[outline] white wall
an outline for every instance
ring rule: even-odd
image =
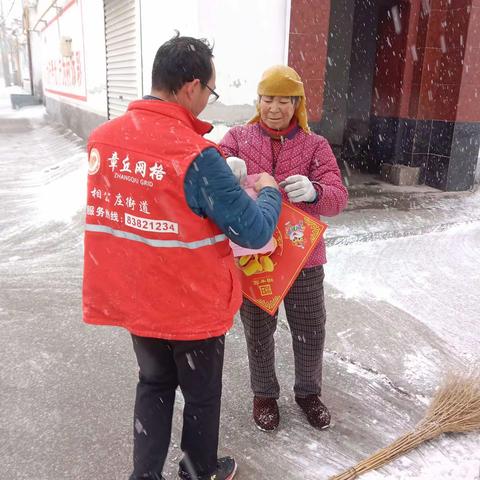
[[[198,33],[198,6],[199,0],[175,0],[171,1],[145,0],[140,0],[141,22],[142,59],[143,69],[143,90],[144,94],[149,94],[151,87],[151,73],[154,57],[160,45],[175,35],[175,29],[179,31],[182,35],[191,36],[196,36]]]
[[[82,0],[85,55],[85,63],[87,94],[87,109],[100,115],[107,116],[106,68],[105,26],[104,25],[104,20],[103,1],[97,0]]]
[[[141,8],[142,80],[144,93],[149,93],[151,84],[151,68],[155,54],[159,46],[174,35],[176,28],[183,35],[204,37],[215,44],[214,53],[217,72],[217,90],[220,95],[220,103],[227,105],[253,105],[256,95],[256,87],[262,72],[272,64],[284,63],[288,28],[287,16],[290,0],[179,0],[170,1],[138,0]],[[81,14],[76,20],[83,23],[82,38],[74,38],[74,42],[83,42],[86,101],[46,92],[48,96],[60,102],[103,116],[107,116],[106,70],[103,0],[79,0]],[[60,16],[60,22],[48,27],[76,37],[79,30],[69,32],[67,22],[63,22]],[[44,34],[34,34],[38,36],[35,43],[36,56],[45,47]],[[36,14],[41,14],[52,0],[39,0]],[[56,13],[53,9],[45,18],[50,21]],[[58,5],[68,5],[70,0],[59,0]],[[37,67],[38,57],[33,60]],[[35,23],[35,14],[31,20]],[[56,50],[55,44],[50,50]]]
[[[220,95],[220,102],[226,105],[253,104],[256,97],[256,87],[262,72],[273,64],[284,63],[286,46],[287,12],[290,0],[179,0],[172,2],[160,2],[156,0],[141,0],[142,18],[142,37],[144,92],[148,93],[151,85],[150,78],[153,59],[158,48],[164,41],[173,36],[175,28],[183,35],[203,37],[215,43],[214,51],[217,76],[217,91]]]
[[[106,64],[103,1],[99,0],[78,0],[78,4],[73,4],[68,0],[64,0],[57,5],[69,6],[64,13],[58,16],[55,9],[50,9],[43,19],[51,23],[47,26],[39,24],[36,30],[44,30],[40,33],[32,32],[32,42],[34,46],[33,59],[35,74],[41,72],[43,79],[44,94],[60,102],[103,116],[107,116],[106,73]],[[70,36],[72,40],[72,50],[81,52],[82,62],[82,79],[79,85],[67,85],[63,86],[49,80],[46,71],[48,63],[62,58],[59,45],[61,36]],[[37,20],[46,10],[52,0],[40,0],[35,11],[31,15],[31,25],[34,26]]]

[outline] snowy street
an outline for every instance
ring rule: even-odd
[[[282,389],[280,401],[280,429],[271,435],[256,429],[251,416],[252,400],[249,383],[246,347],[239,317],[227,336],[220,447],[219,453],[234,456],[239,464],[237,480],[324,480],[348,468],[410,429],[420,420],[437,385],[447,371],[462,372],[469,365],[480,362],[480,191],[455,193],[405,191],[398,187],[382,190],[352,188],[348,211],[327,222],[328,263],[326,270],[327,334],[324,374],[323,399],[332,412],[333,424],[329,430],[317,431],[309,426],[294,401],[292,343],[283,312],[276,335],[277,372]],[[0,338],[0,480],[126,480],[130,472],[133,423],[132,419],[137,370],[129,333],[115,328],[85,326],[81,317],[82,247],[87,165],[84,143],[79,137],[45,120],[43,106],[11,110],[6,90],[0,92],[0,164],[4,173],[0,189],[0,321],[3,329]],[[480,432],[441,437],[380,470],[364,475],[361,480],[438,480],[442,479],[480,480]],[[177,478],[182,399],[178,393],[171,450],[164,474],[167,479]]]

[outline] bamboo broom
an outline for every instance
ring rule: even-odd
[[[368,471],[376,469],[388,463],[394,459],[443,433],[454,433],[467,432],[480,429],[480,366],[461,376],[449,375],[433,397],[425,416],[412,431],[405,434],[386,447],[380,450],[339,475],[334,476],[329,480],[351,480]]]

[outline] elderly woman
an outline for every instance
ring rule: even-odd
[[[246,125],[232,128],[219,143],[226,157],[230,166],[239,179],[246,174],[257,174],[265,171],[273,175],[281,187],[283,198],[314,217],[338,215],[347,205],[348,193],[343,185],[335,157],[326,139],[311,132],[307,122],[306,102],[303,84],[295,70],[286,66],[273,66],[264,73],[258,87],[257,115]],[[324,273],[323,264],[327,263],[323,238],[309,258],[284,300],[285,309],[292,336],[293,350],[295,362],[295,399],[313,427],[321,429],[328,427],[331,414],[321,400],[322,363],[325,335],[325,322],[326,318],[323,287]],[[261,430],[272,431],[278,427],[280,418],[277,402],[280,390],[275,371],[274,350],[274,333],[276,329],[278,313],[272,317],[244,297],[240,313],[246,337],[253,395],[253,416],[256,424]]]

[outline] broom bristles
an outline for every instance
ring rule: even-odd
[[[451,375],[446,379],[433,398],[429,408],[425,416],[424,422],[436,422],[443,433],[452,432],[467,432],[480,428],[480,374],[477,370],[463,377],[455,377]]]
[[[424,418],[419,423],[414,430],[405,434],[386,447],[360,462],[355,466],[338,475],[331,477],[331,480],[351,480],[368,471],[376,469],[388,463],[399,456],[444,433],[450,432],[455,433],[466,432],[480,429],[480,372],[477,368],[462,376],[449,375],[437,391],[433,398]]]

